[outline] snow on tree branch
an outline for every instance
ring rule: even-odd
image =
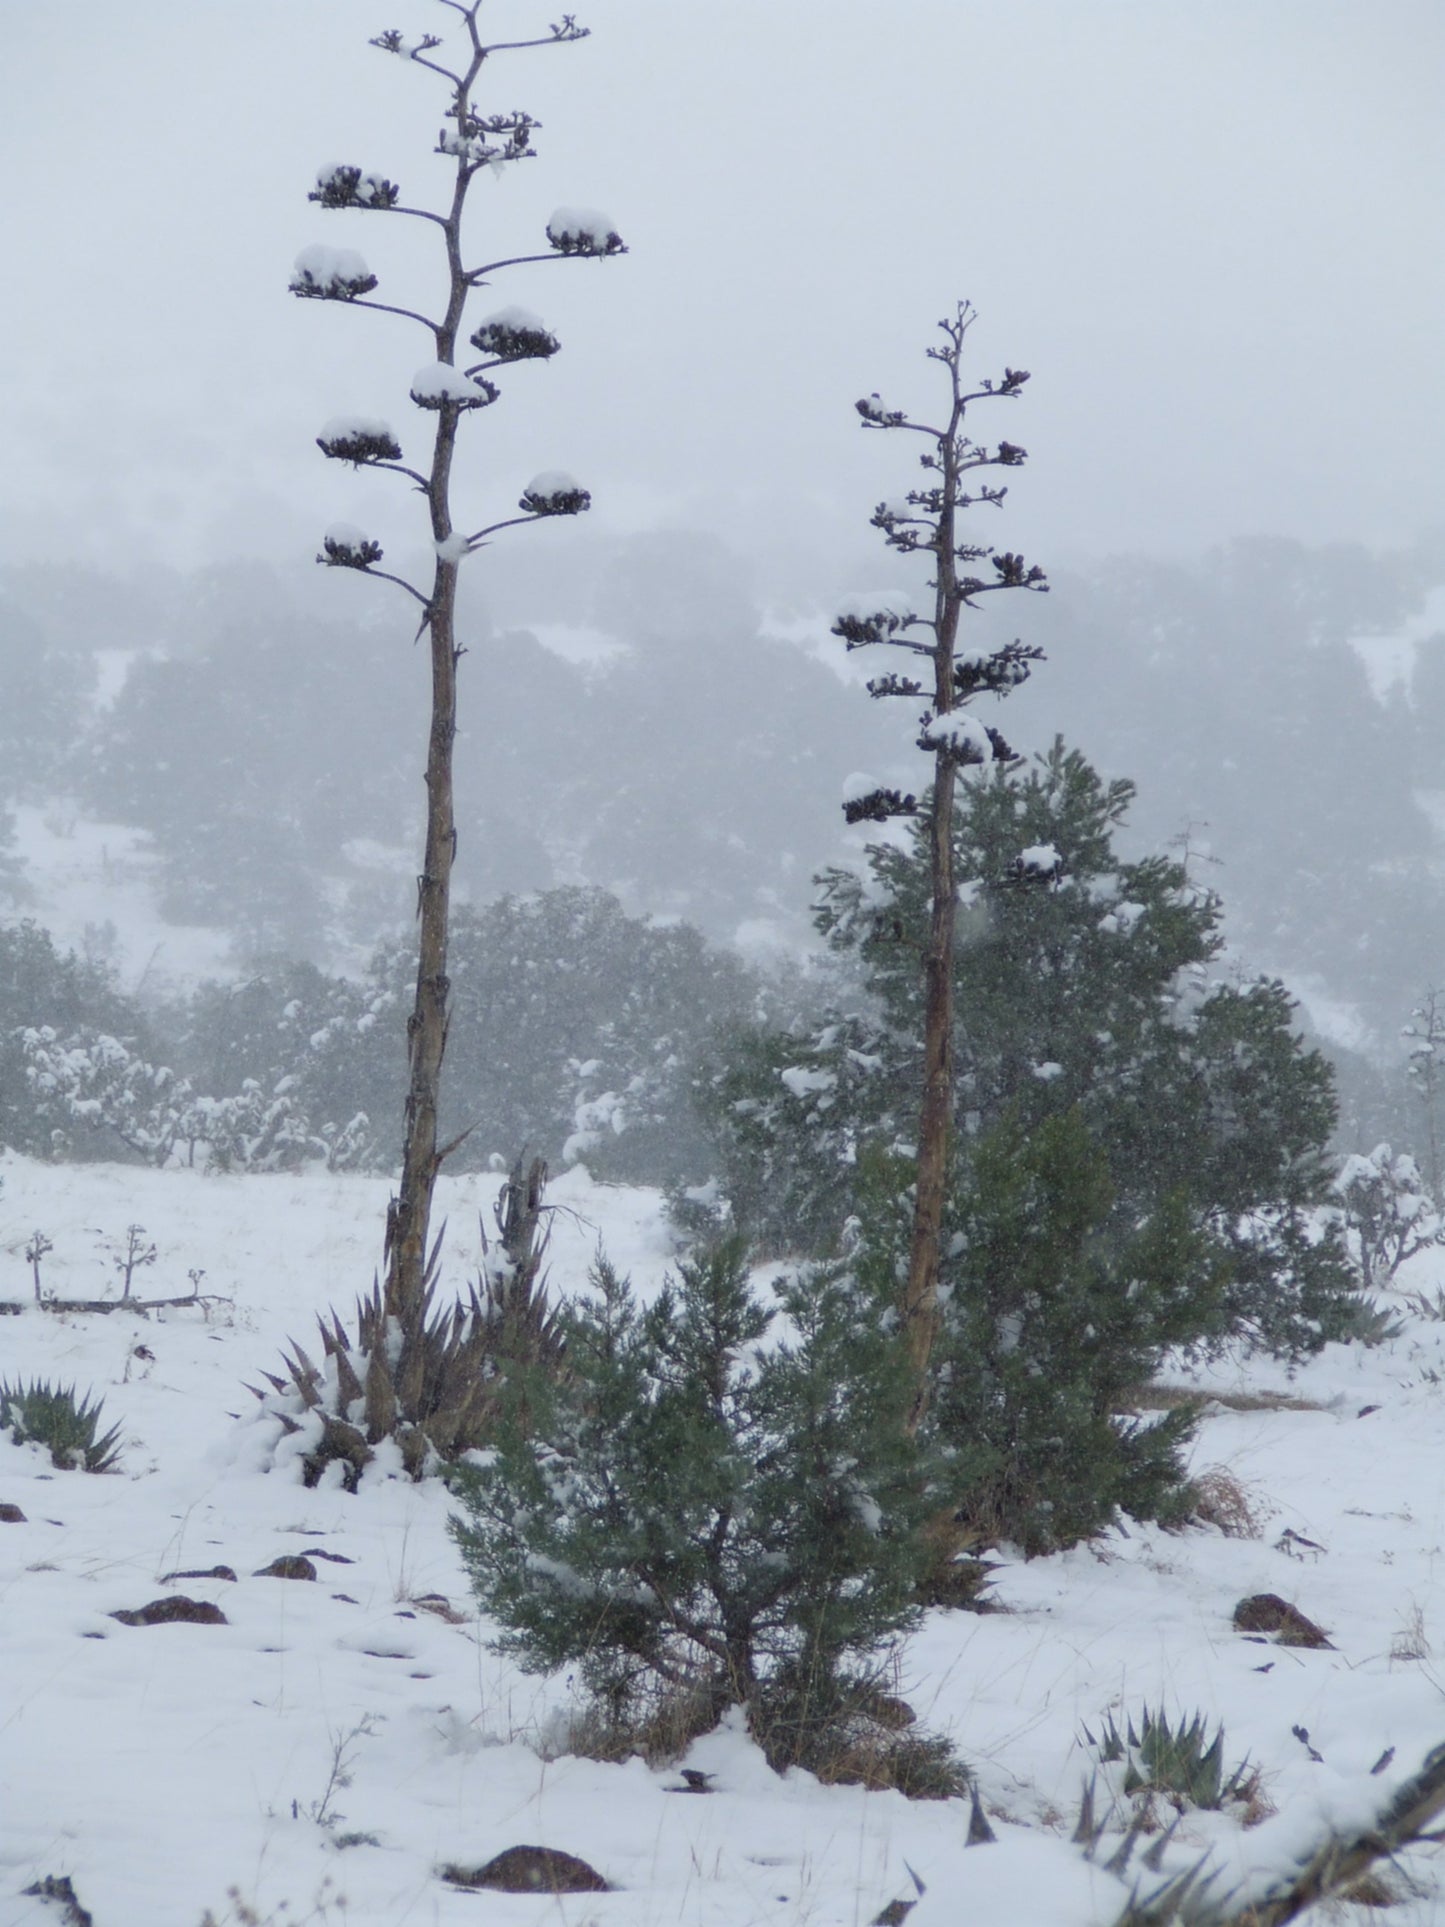
[[[396,29],[389,29],[371,38],[368,44],[407,59],[412,60],[443,45],[439,36],[425,34],[418,40],[408,40]]]
[[[438,362],[419,370],[413,378],[410,387],[410,398],[420,408],[432,410],[454,407],[463,410],[475,410],[491,405],[499,398],[499,389],[487,380],[470,378],[450,364]]]
[[[1060,880],[1064,869],[1064,858],[1054,844],[1042,844],[1027,847],[1015,857],[1005,873],[1005,880],[1016,883],[1054,883]]]
[[[918,740],[918,747],[925,750],[943,750],[958,767],[978,766],[991,763],[995,756],[994,745],[989,731],[979,720],[964,710],[953,710],[940,715],[925,718]]]
[[[541,125],[530,114],[519,112],[488,116],[466,115],[460,128],[445,128],[439,131],[436,152],[459,159],[469,168],[488,166],[500,173],[507,163],[537,157],[531,136]]]
[[[319,563],[329,566],[366,570],[382,559],[383,553],[381,546],[353,524],[339,522],[329,526],[322,539],[323,552],[316,558]]]
[[[918,797],[914,794],[901,792],[895,788],[880,785],[870,790],[844,795],[843,814],[846,822],[851,825],[863,822],[885,822],[896,817],[916,817],[919,813]]]
[[[367,418],[333,418],[324,425],[316,443],[328,458],[345,461],[357,467],[373,463],[400,461],[402,452],[388,422]]]
[[[924,623],[907,592],[885,591],[854,595],[845,599],[831,628],[831,633],[842,638],[850,649],[891,641],[912,626]]]
[[[1005,695],[1028,679],[1031,664],[1044,658],[1042,649],[1035,645],[1025,645],[1016,640],[997,650],[960,650],[956,652],[953,670],[953,684],[956,701],[963,702],[980,693]]]
[[[356,208],[385,211],[395,207],[399,199],[399,187],[381,174],[350,164],[335,164],[322,167],[317,173],[315,186],[308,194],[308,200],[331,209]]]
[[[591,508],[591,495],[569,474],[562,471],[550,471],[538,475],[525,487],[518,505],[528,514],[539,517],[578,514]]]
[[[484,318],[471,335],[470,342],[479,352],[505,362],[549,358],[560,350],[560,342],[530,310],[514,305],[496,311]]]
[[[297,255],[289,288],[298,297],[343,301],[351,301],[374,290],[378,284],[377,277],[371,273],[362,255],[354,250],[331,248],[320,244],[306,247]]]
[[[550,246],[560,254],[599,258],[627,252],[626,247],[610,218],[597,210],[564,207],[556,209],[547,222],[546,233]]]
[[[903,410],[890,410],[875,391],[871,396],[857,400],[855,408],[866,425],[876,427],[898,427],[906,424],[908,418]]]

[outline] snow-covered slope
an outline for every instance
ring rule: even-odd
[[[41,1451],[0,1440],[0,1500],[25,1516],[0,1528],[0,1927],[60,1919],[56,1904],[22,1895],[37,1880],[67,1876],[98,1927],[199,1927],[203,1914],[362,1923],[598,1923],[598,1927],[855,1927],[924,1886],[909,1927],[1091,1927],[1115,1919],[1129,1887],[1069,1842],[1081,1789],[1099,1762],[1084,1733],[1158,1705],[1224,1722],[1227,1766],[1247,1755],[1260,1774],[1251,1808],[1187,1816],[1164,1864],[1179,1868],[1212,1846],[1225,1882],[1285,1863],[1332,1819],[1363,1819],[1445,1734],[1442,1448],[1445,1444],[1445,1324],[1410,1312],[1405,1332],[1377,1350],[1334,1348],[1288,1381],[1270,1364],[1215,1370],[1209,1385],[1226,1399],[1266,1393],[1259,1410],[1220,1403],[1203,1423],[1198,1460],[1230,1469],[1255,1512],[1258,1537],[1137,1528],[1031,1565],[1002,1556],[995,1614],[935,1613],[905,1653],[900,1688],[928,1726],[951,1734],[976,1777],[997,1842],[969,1849],[965,1802],[926,1803],[772,1774],[743,1735],[728,1728],[699,1742],[688,1762],[714,1774],[715,1793],[688,1798],[676,1772],[559,1756],[570,1682],[526,1677],[490,1653],[445,1529],[448,1501],[441,1487],[370,1474],[358,1496],[302,1488],[293,1466],[273,1464],[275,1429],[244,1388],[291,1337],[309,1343],[314,1314],[369,1283],[380,1242],[385,1183],[328,1176],[235,1178],[33,1163],[0,1159],[0,1299],[32,1299],[25,1249],[37,1227],[52,1241],[41,1280],[61,1296],[115,1295],[114,1245],[139,1223],[159,1255],[136,1282],[148,1297],[185,1294],[194,1270],[210,1305],[155,1314],[58,1315],[33,1308],[0,1319],[0,1378],[48,1377],[96,1391],[124,1438],[118,1476],[55,1471]],[[595,1187],[579,1169],[555,1184],[554,1287],[579,1286],[599,1238],[641,1287],[661,1279],[669,1250],[655,1194]],[[525,1843],[587,1858],[617,1891],[552,1899],[452,1891],[436,1871]],[[1245,1638],[1230,1623],[1239,1598],[1277,1592],[1329,1630],[1331,1649],[1303,1650]],[[466,1277],[496,1179],[443,1183],[452,1278]],[[1445,1920],[1428,1855],[1394,1873],[1397,1927]],[[109,1616],[178,1591],[220,1607],[227,1623],[127,1626]],[[256,1576],[282,1554],[307,1554],[315,1581]],[[237,1578],[168,1578],[222,1565]]]

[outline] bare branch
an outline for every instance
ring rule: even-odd
[[[550,250],[544,254],[508,258],[489,263],[475,270],[466,271],[465,278],[468,284],[473,287],[483,285],[487,276],[506,268],[549,261],[579,258],[589,258],[564,255]]]
[[[359,296],[345,303],[348,307],[361,307],[414,320],[434,335],[437,331],[438,325],[421,313],[399,306],[377,302]]]
[[[444,229],[447,227],[447,218],[431,210],[398,205],[394,207],[377,211],[390,213],[428,221]]]
[[[377,462],[367,465],[372,468],[400,474],[413,481],[421,492],[425,493],[429,487],[429,479],[418,472],[403,464],[386,462]]]
[[[502,530],[513,527],[540,524],[557,518],[534,514],[522,514],[483,528],[467,538],[468,551],[482,545],[489,537]]]
[[[451,70],[419,55],[411,56],[413,64],[426,68],[451,82],[455,87],[460,88],[464,83],[462,77],[456,74]]]
[[[372,567],[359,571],[371,578],[392,582],[403,589],[425,607],[430,609],[430,599],[413,585],[397,575]]]

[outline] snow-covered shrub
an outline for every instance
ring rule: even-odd
[[[84,1035],[62,1040],[47,1026],[22,1033],[25,1073],[36,1119],[50,1126],[52,1155],[71,1153],[77,1127],[128,1150],[161,1168],[174,1161],[218,1171],[279,1171],[323,1163],[330,1170],[372,1168],[376,1154],[367,1115],[357,1112],[345,1124],[314,1125],[302,1105],[299,1077],[286,1073],[268,1089],[254,1078],[244,1079],[238,1092],[219,1098],[201,1093],[167,1067],[152,1065],[116,1037]]]
[[[36,1118],[50,1124],[53,1150],[64,1153],[75,1127],[108,1138],[156,1166],[164,1166],[171,1157],[191,1100],[190,1088],[167,1067],[150,1064],[116,1036],[83,1032],[63,1039],[49,1026],[25,1029],[21,1037],[25,1076]]]
[[[128,1039],[130,1048],[144,1054],[149,1050],[145,1021],[137,1008],[117,990],[112,971],[95,959],[57,949],[48,932],[29,919],[0,926],[0,1144],[39,1157],[53,1150],[53,1132],[69,1128],[63,1105],[39,1111],[27,1073],[26,1035],[48,1029],[56,1037],[95,1037],[102,1034]]]
[[[194,1161],[197,1146],[202,1149],[206,1168],[217,1171],[296,1171],[311,1163],[325,1162],[332,1169],[330,1143],[315,1131],[295,1100],[295,1078],[282,1078],[269,1093],[254,1079],[245,1080],[240,1091],[225,1098],[196,1097],[187,1108],[182,1125]]]
[[[644,1717],[662,1695],[695,1694],[711,1720],[738,1704],[776,1764],[816,1757],[823,1731],[851,1712],[881,1650],[913,1623],[926,1483],[919,1452],[903,1431],[908,1389],[880,1296],[847,1270],[812,1271],[779,1283],[771,1307],[753,1294],[744,1247],[734,1239],[681,1264],[676,1277],[645,1309],[604,1257],[592,1271],[593,1293],[566,1314],[567,1371],[531,1403],[527,1424],[504,1423],[494,1452],[458,1467],[452,1478],[466,1511],[452,1526],[482,1606],[503,1627],[499,1645],[533,1672],[575,1665],[589,1690],[616,1720]]]
[[[1406,1153],[1395,1153],[1387,1142],[1380,1143],[1367,1155],[1354,1154],[1346,1157],[1333,1184],[1346,1230],[1357,1252],[1363,1281],[1369,1288],[1389,1283],[1405,1260],[1430,1247],[1445,1244],[1445,1219],[1429,1194],[1414,1158]]]

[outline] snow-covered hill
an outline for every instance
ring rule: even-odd
[[[1116,1919],[1130,1885],[1070,1842],[1083,1784],[1112,1776],[1084,1734],[1157,1707],[1224,1722],[1226,1763],[1257,1768],[1250,1802],[1186,1817],[1163,1862],[1180,1868],[1212,1848],[1224,1884],[1286,1863],[1334,1821],[1364,1820],[1445,1733],[1445,1605],[1438,1580],[1445,1534],[1445,1324],[1406,1306],[1404,1331],[1377,1349],[1334,1348],[1289,1379],[1267,1362],[1214,1369],[1197,1462],[1228,1469],[1254,1518],[1254,1537],[1136,1527],[1032,1564],[1001,1554],[993,1614],[934,1613],[903,1656],[900,1688],[927,1726],[950,1734],[974,1774],[996,1842],[968,1847],[969,1807],[774,1776],[742,1733],[727,1728],[698,1742],[686,1763],[715,1775],[707,1797],[688,1797],[676,1770],[598,1763],[561,1753],[571,1683],[526,1677],[490,1653],[446,1529],[446,1492],[370,1471],[358,1496],[306,1488],[244,1386],[330,1304],[346,1311],[378,1258],[385,1183],[327,1176],[234,1178],[0,1160],[0,1296],[26,1307],[0,1319],[0,1379],[55,1378],[101,1396],[124,1441],[118,1475],[55,1471],[42,1451],[0,1440],[0,1502],[24,1515],[0,1526],[0,1927],[60,1921],[61,1907],[22,1890],[64,1876],[98,1927],[189,1927],[240,1920],[657,1927],[856,1927],[924,1886],[909,1927],[1099,1927]],[[597,1187],[578,1169],[554,1185],[553,1288],[577,1289],[599,1240],[643,1289],[661,1280],[670,1252],[656,1194]],[[437,1873],[527,1843],[583,1855],[616,1890],[554,1899],[454,1891]],[[25,1251],[37,1228],[50,1240],[41,1283],[59,1296],[116,1296],[115,1249],[135,1223],[159,1253],[135,1285],[148,1296],[184,1295],[196,1271],[209,1304],[151,1314],[61,1315],[36,1309]],[[1275,1592],[1328,1630],[1329,1649],[1278,1646],[1232,1627],[1241,1596]],[[442,1184],[452,1279],[466,1277],[497,1180],[474,1176]],[[1445,1920],[1433,1859],[1422,1853],[1390,1873],[1397,1927]],[[110,1616],[179,1592],[219,1607],[226,1623],[129,1626]],[[315,1580],[259,1576],[280,1554],[308,1558]],[[1408,1284],[1434,1291],[1428,1257]],[[172,1578],[225,1565],[236,1578]]]

